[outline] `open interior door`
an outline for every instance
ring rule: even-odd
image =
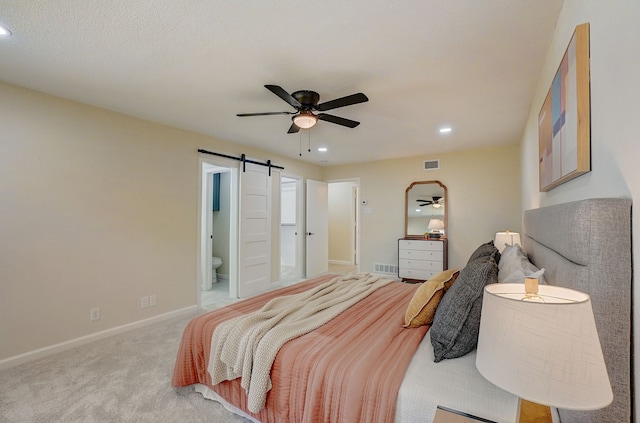
[[[329,228],[328,205],[328,183],[312,180],[307,180],[306,207],[306,277],[309,278],[324,273],[328,272],[328,232]]]

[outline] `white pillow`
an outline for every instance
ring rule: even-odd
[[[511,245],[507,245],[504,249],[501,255],[500,259],[498,263],[498,269],[501,270],[506,266],[511,266],[515,263],[519,263],[519,259],[522,257],[527,258],[527,254],[522,249],[518,243]]]
[[[546,284],[543,274],[545,269],[539,269],[530,262],[526,254],[517,243],[512,246],[507,246],[501,256],[498,266],[499,270],[498,275],[498,281],[504,283],[524,283],[525,277],[530,277],[537,278],[540,284]]]

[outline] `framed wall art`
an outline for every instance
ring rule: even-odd
[[[589,58],[589,23],[577,25],[553,80],[538,117],[539,149],[539,187],[542,192],[548,191],[591,170],[590,149],[590,81]]]

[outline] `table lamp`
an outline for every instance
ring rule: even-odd
[[[438,239],[442,236],[441,235],[440,229],[444,229],[444,224],[443,220],[439,219],[430,219],[429,223],[428,224],[428,229],[430,230],[429,237],[431,238]]]
[[[590,299],[587,294],[557,286],[543,285],[537,286],[537,280],[528,278],[526,282],[530,287],[525,292],[525,284],[493,284],[485,286],[476,361],[476,367],[487,380],[524,400],[557,408],[573,410],[593,410],[605,407],[613,401],[613,395],[597,332]]]
[[[507,245],[512,245],[517,244],[522,245],[521,242],[520,234],[516,232],[512,232],[508,230],[504,232],[497,232],[495,236],[494,244],[498,249],[501,254],[506,246]]]

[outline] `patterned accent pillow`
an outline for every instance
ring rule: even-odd
[[[424,325],[428,325],[432,323],[437,308],[445,292],[449,289],[460,273],[459,269],[448,269],[436,275],[428,281],[423,283],[415,292],[410,302],[405,314],[405,323],[402,327],[409,328],[415,328]]]
[[[434,351],[435,363],[445,359],[456,358],[467,354],[476,348],[478,340],[484,286],[498,281],[498,267],[492,255],[475,259],[461,270],[456,282],[444,295],[438,307],[431,327],[429,331]]]

